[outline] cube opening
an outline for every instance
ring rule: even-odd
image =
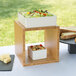
[[[58,59],[58,54],[56,49],[57,49],[57,46],[56,46],[57,45],[57,33],[55,29],[51,29],[51,30],[36,30],[36,31],[28,31],[24,33],[26,34],[25,39],[26,42],[25,42],[26,43],[25,46],[26,46],[25,52],[26,51],[26,55],[25,56],[27,57],[25,59],[26,64],[30,64],[31,63],[41,62],[42,63],[44,61],[45,63],[46,61],[53,61],[53,60],[57,60]],[[29,52],[28,52],[28,46],[31,46],[31,45],[39,45],[42,44],[44,47],[46,47],[47,50],[47,57],[42,59],[37,59],[37,60],[35,60],[29,56]],[[49,31],[51,31],[50,33]],[[28,42],[29,44],[27,44]],[[54,52],[56,52],[54,53]],[[55,56],[57,56],[55,57]],[[32,52],[31,52],[32,53]],[[57,57],[57,58],[56,58]]]

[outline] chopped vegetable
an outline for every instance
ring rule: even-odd
[[[45,10],[39,10],[41,9],[37,10],[34,10],[30,12],[21,12],[21,14],[25,17],[43,17],[50,16],[54,16],[51,14],[47,12],[49,11]]]

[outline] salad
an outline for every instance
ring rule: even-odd
[[[28,18],[35,17],[43,17],[50,16],[54,16],[51,14],[46,10],[42,10],[38,9],[40,10],[35,10],[28,12],[20,12],[23,16]]]

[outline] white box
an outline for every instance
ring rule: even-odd
[[[57,19],[55,15],[51,16],[42,17],[32,18],[26,18],[22,15],[19,13],[18,14],[18,21],[22,24],[27,28],[42,27],[51,26],[56,26],[56,23]]]
[[[29,46],[28,49],[30,58],[32,58],[32,60],[35,60],[47,58],[47,49],[41,50],[32,51],[32,50]]]

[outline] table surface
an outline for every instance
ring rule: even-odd
[[[54,63],[45,64],[32,66],[24,67],[21,65],[17,57],[15,55],[14,67],[13,65],[13,70],[8,72],[2,72],[1,70],[0,75],[1,76],[76,76],[76,54],[69,54],[68,51],[67,44],[60,43],[60,47],[59,50],[60,48],[59,54],[60,52],[60,62]],[[15,54],[15,46],[14,45],[12,46],[8,46],[0,47],[0,54],[5,53]]]

